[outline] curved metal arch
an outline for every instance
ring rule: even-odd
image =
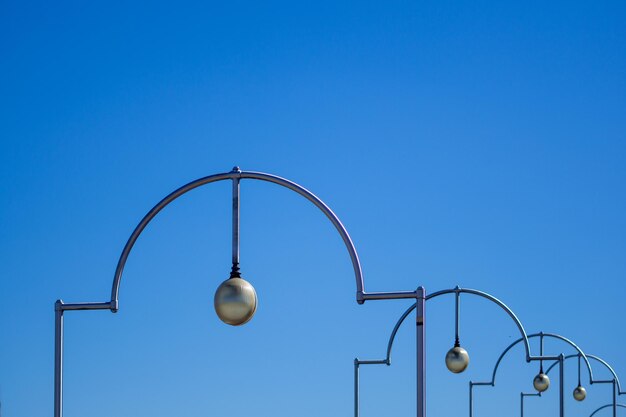
[[[391,353],[394,341],[397,333],[400,327],[404,321],[408,316],[416,307],[416,303],[412,304],[402,315],[397,322],[393,329],[388,342],[386,357],[386,364],[389,365],[391,364]]]
[[[614,406],[613,405],[612,403],[610,404],[605,405],[601,407],[600,407],[593,412],[589,417],[592,417],[597,413],[603,409]],[[617,407],[626,408],[626,405],[622,404],[616,404]]]
[[[626,394],[626,392],[621,392],[621,385],[618,377],[616,373],[612,367],[604,360],[594,355],[586,354],[586,357],[589,359],[595,360],[603,365],[610,371],[613,376],[617,386],[618,392],[621,395]],[[547,368],[546,373],[547,375],[551,369],[555,367],[559,362],[555,362]],[[568,355],[564,357],[564,361],[565,360],[572,358],[578,357],[578,354],[571,354],[573,355]],[[591,380],[592,384],[597,381],[592,381]]]
[[[479,296],[487,299],[493,302],[503,309],[512,318],[519,330],[522,336],[519,340],[524,340],[525,350],[526,348],[527,362],[536,358],[531,356],[528,338],[521,322],[509,307],[504,304],[503,302],[487,293],[478,290],[456,287],[457,288],[443,290],[435,292],[426,296],[425,300],[427,301],[442,295],[449,294],[465,293]],[[409,314],[416,308],[416,303],[408,308],[402,315],[396,324],[390,336],[387,348],[386,362],[389,365],[391,361],[391,352],[396,335],[401,325]]]
[[[234,170],[230,172],[207,176],[193,181],[173,191],[158,203],[143,217],[130,236],[124,247],[117,264],[112,285],[110,308],[112,312],[117,312],[119,308],[119,289],[124,268],[130,253],[135,243],[142,232],[154,217],[164,208],[179,197],[196,188],[211,183],[231,179],[255,179],[273,183],[289,189],[303,196],[321,210],[333,224],[341,236],[348,251],[352,262],[355,275],[357,291],[357,302],[362,305],[364,289],[362,271],[359,258],[352,240],[347,231],[339,219],[334,213],[321,199],[305,188],[287,179],[267,173]]]
[[[589,357],[601,363],[611,372],[614,377],[617,389],[617,394],[622,395],[626,394],[626,392],[622,392],[620,382],[616,372],[614,370],[607,362],[600,358],[594,355],[586,355]]]
[[[533,334],[527,336],[529,339],[542,336],[547,337],[555,338],[563,341],[567,343],[579,352],[579,353],[584,360],[587,367],[589,373],[590,383],[592,383],[593,379],[593,371],[586,354],[572,341],[558,334],[546,333],[541,332]],[[520,338],[508,346],[502,353],[496,362],[496,364],[492,373],[492,378],[490,382],[484,383],[473,383],[480,385],[489,385],[494,386],[496,377],[497,371],[502,360],[507,353],[515,346],[523,340]]]

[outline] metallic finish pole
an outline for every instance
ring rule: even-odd
[[[539,356],[542,357],[543,357],[543,332],[539,332]],[[543,360],[539,360],[539,373],[543,373]]]
[[[536,396],[540,397],[541,395],[541,393],[526,393],[522,392],[521,391],[520,396],[521,402],[520,400],[521,406],[520,404],[521,410],[521,417],[524,417],[524,401],[525,397]]]
[[[425,389],[425,291],[424,287],[418,287],[416,294],[416,307],[417,359],[417,417],[425,417],[426,408]]]
[[[469,417],[473,417],[473,384],[471,380],[469,383]]]
[[[578,357],[578,386],[581,386],[581,356],[579,352]]]
[[[615,378],[613,381],[613,406],[612,404],[613,412],[613,417],[617,417],[617,386]]]
[[[560,417],[564,417],[564,355],[560,353],[559,358],[559,392],[560,412]]]
[[[240,198],[240,179],[237,177],[233,177],[232,180],[232,249],[232,266],[231,277],[239,277],[239,244],[240,208],[239,204]],[[232,172],[242,172],[238,167],[234,167]]]
[[[455,297],[455,346],[460,346],[459,330],[460,324],[459,325],[460,317],[460,293],[458,285],[455,289],[456,290]]]
[[[359,405],[360,401],[359,396],[359,363],[358,358],[355,358],[354,363],[354,413],[355,417],[359,417],[360,412]]]
[[[63,402],[63,322],[63,311],[62,307],[63,303],[61,300],[57,300],[55,304],[55,347],[54,368],[55,372],[54,381],[54,417],[62,417]]]

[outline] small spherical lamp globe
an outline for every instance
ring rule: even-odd
[[[469,363],[469,356],[466,350],[460,346],[455,346],[447,352],[445,359],[446,366],[451,372],[456,373],[461,373],[468,367]]]
[[[545,373],[541,372],[534,378],[533,383],[533,385],[535,389],[539,392],[543,392],[547,390],[549,388],[550,384],[550,379]]]
[[[581,401],[585,400],[587,394],[586,393],[586,389],[583,387],[579,385],[574,389],[573,394],[573,396],[576,401]]]

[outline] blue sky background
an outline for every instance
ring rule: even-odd
[[[377,2],[53,2],[0,2],[0,395],[3,417],[29,417],[53,414],[53,301],[107,301],[117,258],[136,223],[164,194],[197,177],[230,170],[233,165],[288,177],[315,192],[335,210],[351,233],[362,260],[367,291],[412,290],[423,284],[429,292],[458,285],[489,291],[512,307],[530,333],[542,330],[564,334],[590,353],[604,357],[626,379],[623,295],[626,289],[626,2],[381,1]],[[325,217],[301,197],[273,185],[248,181],[242,184],[242,272],[259,293],[259,309],[253,321],[240,329],[222,325],[213,313],[212,294],[230,270],[230,188],[225,182],[196,190],[168,207],[145,231],[131,255],[122,283],[119,312],[66,313],[65,416],[291,416],[352,415],[352,358],[381,358],[394,322],[411,303],[405,301],[356,304],[350,261],[339,237]],[[455,416],[467,413],[468,380],[487,380],[499,352],[519,336],[511,321],[493,305],[467,297],[462,300],[462,342],[472,356],[469,370],[460,376],[446,372],[442,359],[453,342],[453,297],[428,304],[428,410],[430,415]],[[362,369],[362,417],[415,415],[415,345],[411,322],[399,332],[391,366]],[[520,390],[530,392],[537,365],[526,365],[520,348],[505,361],[497,387],[477,390],[476,416],[518,414]],[[573,404],[576,365],[566,367],[567,414],[584,416],[610,400],[610,386],[588,387],[589,397],[583,404]],[[556,373],[545,397],[527,399],[528,416],[555,415],[558,402]],[[546,353],[572,352],[562,344],[546,342]]]

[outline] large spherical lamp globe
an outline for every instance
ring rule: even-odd
[[[455,346],[449,350],[446,355],[445,360],[446,365],[449,370],[454,373],[460,373],[464,371],[467,367],[469,363],[469,356],[466,350],[459,346]]]
[[[545,373],[541,372],[534,378],[533,383],[533,385],[535,389],[539,392],[543,392],[547,390],[549,388],[550,384],[550,379]]]
[[[247,323],[255,314],[257,307],[257,297],[255,289],[250,283],[243,279],[238,277],[234,277],[228,279],[221,284],[216,291],[214,298],[214,308],[219,318],[225,323],[230,325],[237,326]]]

